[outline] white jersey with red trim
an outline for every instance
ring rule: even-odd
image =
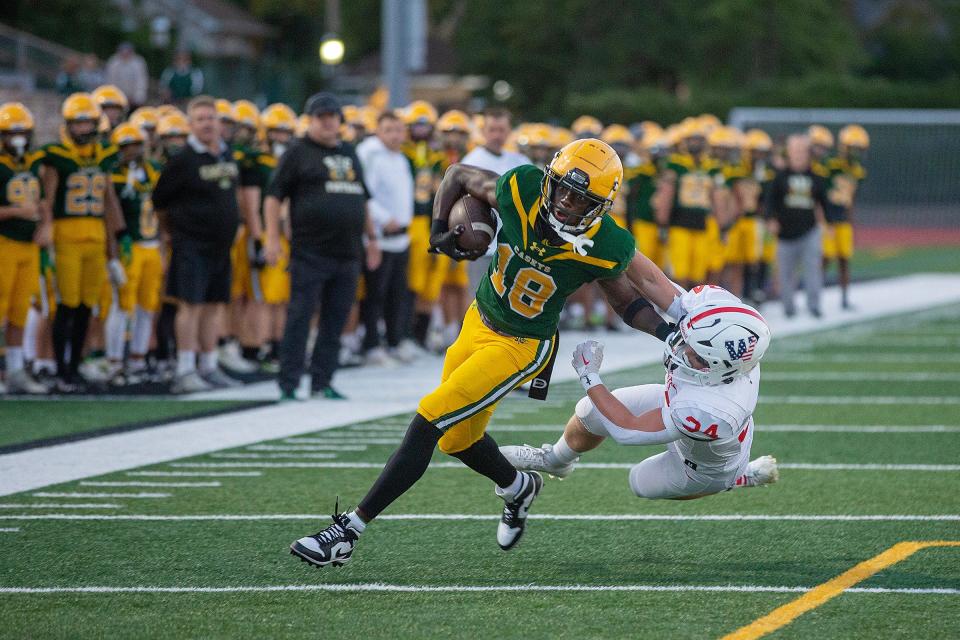
[[[691,468],[701,472],[713,473],[734,471],[748,461],[753,428],[752,414],[758,402],[760,367],[756,366],[746,375],[736,377],[731,383],[712,386],[701,385],[670,374],[666,376],[664,396],[661,406],[661,414],[666,430],[677,432],[680,436],[675,442],[675,450]]]

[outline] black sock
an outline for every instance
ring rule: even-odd
[[[434,450],[443,433],[418,413],[412,421],[401,444],[388,461],[377,480],[357,507],[361,517],[368,522],[377,516],[388,506],[415,484],[427,469]]]
[[[91,309],[85,305],[81,304],[75,310],[74,320],[70,338],[71,352],[69,366],[70,375],[75,377],[78,373],[79,367],[84,358],[84,346],[91,315]]]
[[[427,340],[431,317],[431,313],[417,313],[414,318],[413,327],[413,335],[416,342],[421,345],[425,345]]]
[[[280,340],[271,340],[269,343],[268,359],[275,360],[279,358],[280,348]]]
[[[177,311],[177,305],[165,302],[162,306],[157,323],[157,358],[160,360],[168,360],[173,359],[176,355],[175,326],[175,319]]]
[[[64,379],[69,378],[69,370],[66,360],[66,353],[72,332],[76,308],[66,306],[62,304],[57,307],[52,328],[52,338],[57,366],[57,375]]]
[[[511,485],[516,477],[517,471],[506,459],[500,451],[496,443],[489,434],[484,434],[484,437],[463,451],[451,454],[460,460],[470,468],[494,481],[501,488],[505,488]]]
[[[243,346],[241,352],[242,350],[242,357],[247,360],[254,361],[254,362],[259,360],[259,347],[254,346],[254,347]]]

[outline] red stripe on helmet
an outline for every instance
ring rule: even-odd
[[[699,314],[688,321],[688,327],[692,327],[692,324],[702,319],[719,313],[730,312],[736,312],[750,315],[760,320],[766,324],[764,318],[758,313],[752,310],[735,307],[717,307]]]

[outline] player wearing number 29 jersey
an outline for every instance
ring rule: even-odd
[[[403,441],[365,498],[353,512],[335,515],[333,524],[317,534],[296,540],[291,548],[292,553],[317,566],[341,564],[349,559],[356,541],[366,525],[422,476],[436,447],[492,480],[505,504],[496,538],[503,550],[511,549],[524,531],[527,512],[543,483],[539,475],[514,470],[485,429],[498,402],[510,391],[549,367],[556,347],[556,328],[565,298],[583,284],[597,279],[611,304],[631,326],[664,336],[670,331],[646,298],[677,317],[683,312],[677,289],[652,262],[635,251],[633,237],[607,215],[624,176],[621,163],[613,148],[599,140],[583,138],[562,148],[544,171],[526,165],[500,175],[474,167],[454,164],[448,171],[436,195],[430,244],[433,249],[458,260],[480,257],[486,250],[464,251],[456,245],[461,226],[449,230],[448,217],[453,204],[466,193],[498,210],[502,224],[496,239],[497,253],[466,317],[458,339],[446,352],[440,385],[422,399]]]

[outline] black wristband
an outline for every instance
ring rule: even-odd
[[[443,233],[448,231],[448,224],[447,220],[435,219],[432,220],[431,227],[431,236]]]
[[[656,328],[654,333],[656,337],[662,341],[666,341],[667,337],[675,331],[676,331],[677,325],[671,323],[663,322]]]
[[[633,327],[632,322],[638,312],[645,308],[654,306],[649,301],[644,298],[640,297],[631,302],[624,311],[621,316],[624,321],[627,325]]]

